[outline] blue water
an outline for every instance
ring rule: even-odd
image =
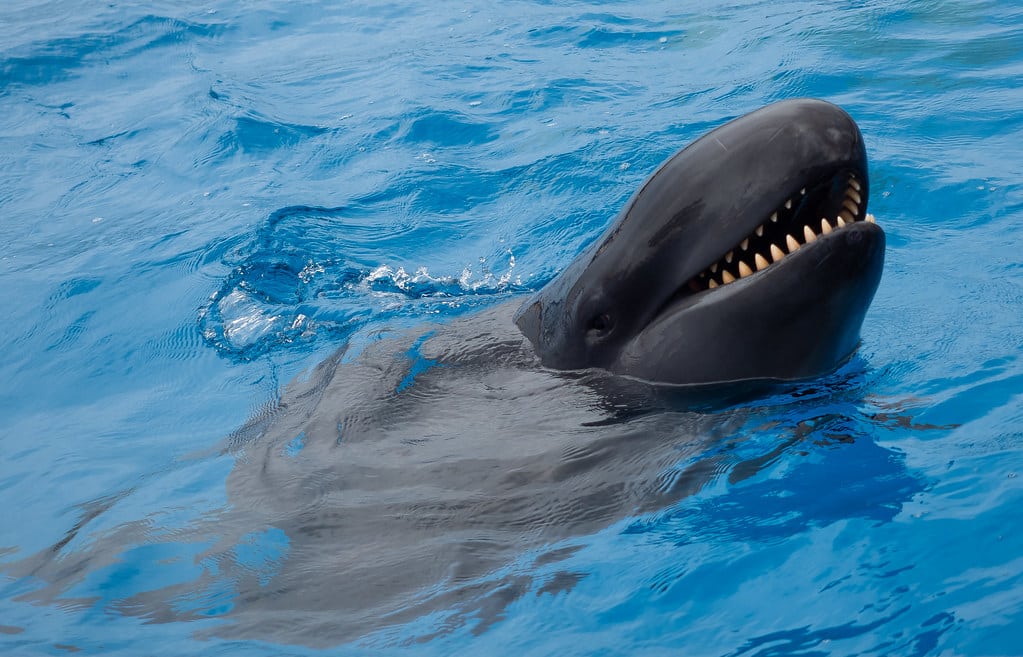
[[[1023,10],[1015,2],[531,2],[210,2],[206,4],[7,0],[0,9],[0,300],[6,321],[0,336],[0,450],[0,653],[14,655],[352,654],[609,655],[1023,655],[1023,476]],[[662,508],[619,518],[576,537],[558,567],[575,575],[568,586],[555,586],[556,568],[536,563],[533,584],[487,620],[437,628],[425,617],[342,643],[296,639],[305,629],[239,638],[222,631],[243,602],[195,529],[232,507],[227,483],[238,456],[222,450],[226,437],[274,403],[289,383],[344,343],[365,344],[435,320],[450,320],[542,286],[604,228],[633,190],[667,155],[716,125],[776,99],[819,96],[844,106],[861,124],[871,161],[871,209],[888,234],[887,270],[865,323],[859,357],[815,394],[783,396],[746,407],[744,430],[710,452],[735,454],[686,496]],[[230,546],[235,560],[272,588],[279,569],[298,566],[289,533],[257,522]],[[533,545],[499,568],[528,571],[538,548]],[[708,457],[686,453],[674,465],[680,472]]]

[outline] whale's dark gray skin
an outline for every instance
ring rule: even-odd
[[[543,364],[554,369],[600,368],[650,381],[678,384],[699,384],[756,379],[795,380],[832,371],[856,349],[863,318],[879,282],[884,260],[885,234],[866,211],[868,194],[867,160],[862,137],[853,119],[838,107],[820,100],[798,99],[775,103],[716,129],[670,158],[645,182],[601,239],[521,307],[515,321],[531,342]]]
[[[110,599],[82,603],[154,622],[197,620],[204,633],[323,647],[345,642],[401,643],[467,628],[482,633],[522,597],[566,595],[590,574],[592,560],[572,556],[614,523],[644,525],[647,514],[674,513],[692,494],[705,496],[682,512],[681,534],[664,542],[665,572],[651,574],[650,589],[670,588],[678,572],[700,565],[672,545],[698,542],[707,523],[739,545],[836,521],[834,507],[876,519],[892,517],[919,488],[896,455],[874,442],[880,419],[855,366],[822,380],[781,384],[786,394],[724,399],[716,386],[666,386],[636,379],[688,383],[756,379],[726,390],[761,386],[760,378],[797,378],[829,369],[850,353],[882,266],[883,232],[865,219],[867,180],[861,137],[844,112],[816,100],[777,104],[717,130],[668,161],[640,190],[604,238],[525,304],[516,298],[439,325],[426,325],[379,340],[363,332],[287,390],[214,453],[194,456],[154,476],[140,502],[133,490],[90,504],[60,542],[3,569],[47,584],[25,598],[64,606],[83,582],[121,576],[120,562],[143,575],[113,589]],[[735,489],[737,483],[762,476],[792,479],[785,490],[805,490],[798,455],[830,443],[838,450],[855,443],[868,465],[847,469],[853,485],[835,487],[858,500],[835,506],[784,502],[766,517],[758,494]],[[797,233],[801,248],[761,272],[724,285],[723,270],[742,273],[723,256],[750,234],[748,251],[767,249],[785,231]],[[150,505],[162,487],[194,490],[198,517]],[[801,221],[844,213],[851,224],[805,245]],[[901,483],[864,497],[858,492],[884,470]],[[221,489],[211,493],[199,487],[228,469]],[[134,507],[146,516],[125,521]]]

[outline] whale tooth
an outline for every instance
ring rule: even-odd
[[[856,191],[850,187],[846,192],[846,195],[858,205],[862,202],[860,195]]]
[[[804,233],[805,243],[809,244],[817,240],[817,236],[809,226],[804,226]]]
[[[713,289],[717,287],[718,287],[718,283],[713,279],[711,279],[708,284],[708,289]]]
[[[709,270],[712,274],[717,273],[718,267],[718,263],[715,263],[710,266]]]
[[[821,234],[823,235],[828,234],[832,232],[832,226],[825,218],[821,218]]]
[[[777,222],[778,219],[777,212],[774,212],[770,217],[771,222],[773,223]]]
[[[853,188],[857,192],[861,191],[861,187],[858,181],[854,178],[850,178],[849,181],[849,186]]]
[[[843,207],[850,211],[850,212],[854,217],[858,212],[858,205],[850,200],[845,200],[843,203]]]
[[[755,233],[759,238],[759,236],[763,236],[764,230],[764,226],[763,225],[759,226],[755,229]]]
[[[729,272],[726,270],[722,272],[722,284],[726,284],[736,281],[735,277]]]
[[[847,222],[843,219],[841,215],[837,218],[837,224],[839,228],[841,228],[847,225]]]
[[[776,244],[771,244],[770,248],[770,252],[772,257],[773,262],[777,263],[779,261],[785,256],[783,252]]]
[[[755,255],[754,263],[758,271],[762,270],[768,267],[769,265],[768,261],[759,253]]]
[[[865,221],[876,224],[876,220],[873,214],[867,214],[865,218]]]
[[[744,251],[748,249],[749,242],[748,238],[743,240],[740,244],[740,248]]]
[[[843,210],[839,215],[839,217],[845,219],[849,223],[854,222],[854,215],[850,214],[847,210]]]
[[[800,195],[804,195],[806,194],[806,190],[805,187],[800,189]]]
[[[793,253],[801,247],[794,237],[790,235],[786,235],[786,245],[790,254]]]
[[[785,208],[787,209],[791,209],[792,205],[792,203],[791,199],[787,199],[785,203]]]
[[[752,275],[753,271],[744,261],[740,261],[738,267],[740,278],[744,278],[748,276]]]
[[[732,262],[734,253],[733,251],[729,251],[725,256],[725,261],[730,264]]]

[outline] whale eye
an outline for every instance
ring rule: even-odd
[[[600,313],[591,319],[588,327],[589,331],[600,334],[604,334],[610,331],[613,327],[613,321],[611,317],[608,313]]]

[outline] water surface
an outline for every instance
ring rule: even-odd
[[[1023,11],[1011,2],[677,3],[277,3],[32,3],[14,0],[0,8],[0,215],[0,286],[7,329],[2,335],[0,510],[0,651],[6,654],[366,654],[1009,655],[1023,653],[1023,540],[1016,529],[1021,492],[1023,244]],[[333,461],[316,435],[271,435],[260,458],[278,468],[271,486],[252,475],[255,450],[235,449],[248,421],[274,413],[287,385],[346,344],[353,354],[504,304],[544,284],[601,231],[636,187],[667,155],[718,124],[772,101],[795,96],[820,96],[844,106],[861,124],[871,161],[872,209],[888,232],[888,263],[855,360],[822,382],[711,410],[691,411],[632,397],[625,401],[583,381],[494,380],[498,412],[481,422],[473,386],[445,376],[415,344],[390,356],[400,404],[360,425],[370,471],[412,458],[393,446],[421,440],[434,467],[459,466],[445,481],[467,483],[469,455],[498,464],[492,472],[524,471],[529,495],[521,532],[502,512],[439,534],[445,545],[476,546],[460,572],[409,568],[434,551],[393,541],[352,556],[343,540],[312,530],[351,522],[363,548],[378,519],[369,510],[410,507],[414,476],[403,497],[352,503],[333,479],[359,462]],[[390,562],[395,580],[366,606],[341,593]],[[537,477],[583,453],[583,468]],[[600,499],[580,496],[612,482],[622,485]]]

